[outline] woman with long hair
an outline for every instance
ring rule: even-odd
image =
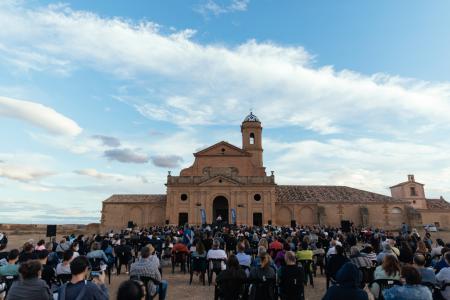
[[[378,266],[375,270],[374,275],[374,279],[387,279],[400,280],[400,272],[401,270],[399,262],[397,258],[393,255],[386,255],[383,259],[382,265]],[[379,294],[379,288],[378,284],[374,283],[370,288],[372,294],[377,295]]]
[[[273,293],[273,286],[270,285],[275,285],[275,281],[276,275],[275,271],[271,264],[272,260],[269,254],[265,251],[260,251],[258,255],[260,259],[260,265],[252,268],[250,272],[249,279],[251,283],[250,294],[250,300],[256,299],[261,300],[274,300],[275,296]]]

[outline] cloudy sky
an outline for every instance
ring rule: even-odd
[[[83,223],[99,221],[102,200],[115,193],[165,193],[164,182],[169,169],[175,174],[193,162],[192,153],[221,139],[240,146],[240,124],[251,108],[262,121],[264,129],[263,143],[265,164],[268,171],[274,170],[278,184],[321,184],[346,185],[389,195],[389,186],[405,180],[407,174],[415,174],[417,180],[424,183],[428,197],[450,197],[450,37],[449,1],[436,1],[431,5],[422,1],[383,1],[369,2],[210,0],[172,1],[135,1],[132,6],[125,1],[96,1],[84,0],[69,2],[2,0],[0,8],[0,223]]]

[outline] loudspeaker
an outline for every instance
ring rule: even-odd
[[[56,237],[57,227],[57,225],[47,225],[46,237]]]
[[[350,229],[351,225],[350,221],[346,220],[342,220],[341,223],[341,227],[343,232],[350,232]]]
[[[272,224],[272,220],[268,220],[268,225],[271,226]]]
[[[169,219],[165,220],[165,224],[168,225],[169,225],[169,220],[167,220]]]
[[[294,228],[296,227],[296,221],[295,220],[291,220],[291,227]]]
[[[128,221],[127,228],[134,228],[134,225],[133,221]]]

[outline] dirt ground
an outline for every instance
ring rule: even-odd
[[[214,293],[214,288],[213,284],[210,286],[204,286],[200,283],[198,278],[194,277],[192,285],[189,285],[189,274],[180,273],[177,269],[173,275],[169,266],[163,268],[163,279],[168,280],[168,294],[167,299],[171,300],[188,299],[200,299],[204,300],[209,299],[213,299]],[[314,278],[315,287],[313,288],[310,286],[305,287],[305,300],[318,300],[322,298],[325,293],[325,277],[320,275]],[[7,249],[20,248],[26,240],[33,239],[36,241],[43,238],[45,239],[45,233],[37,233],[15,234],[8,233],[9,241]],[[111,280],[111,284],[107,284],[110,295],[110,299],[115,299],[117,290],[121,282],[127,280],[128,276],[124,274],[118,275],[112,275]],[[433,239],[440,237],[446,241],[450,240],[450,232],[439,232],[431,234]]]

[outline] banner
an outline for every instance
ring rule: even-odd
[[[206,214],[205,209],[201,208],[200,210],[201,216],[201,222],[202,224],[206,224]]]
[[[233,207],[231,210],[232,224],[236,224],[236,211]]]

